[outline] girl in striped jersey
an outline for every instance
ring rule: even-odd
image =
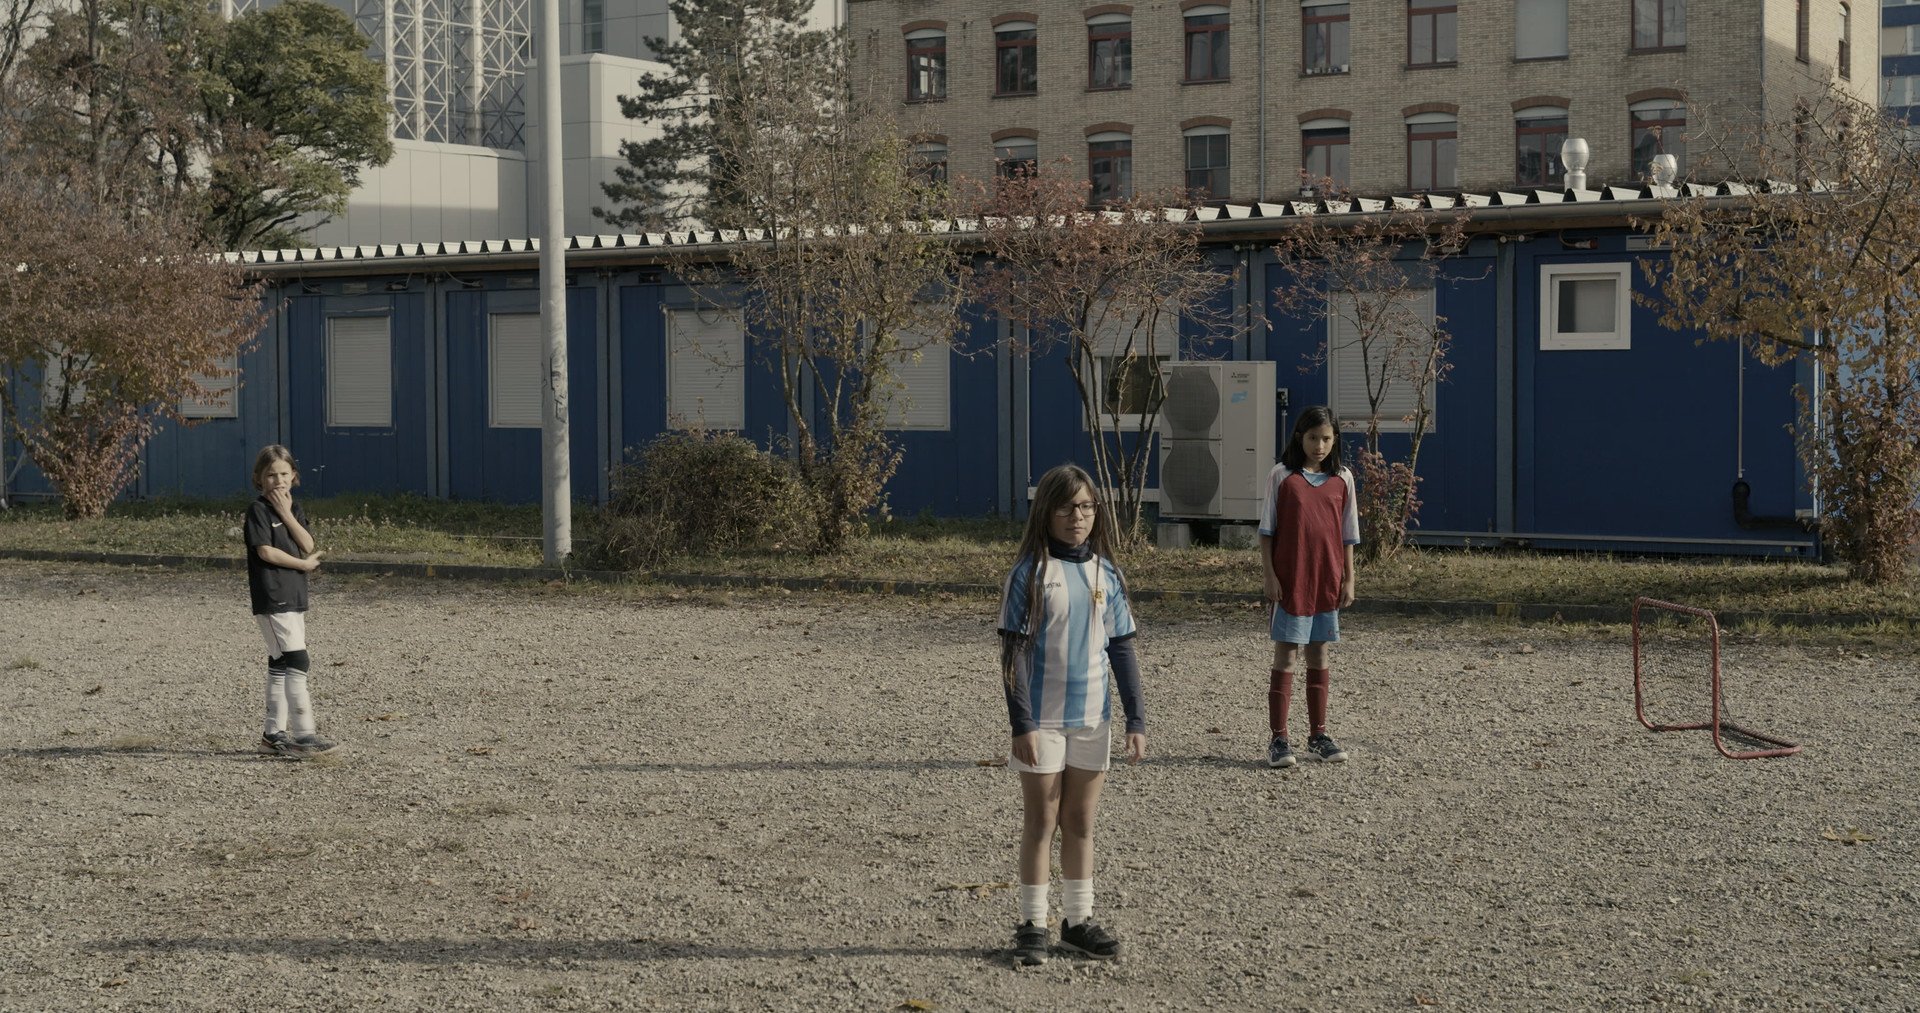
[[[1111,559],[1112,514],[1098,501],[1090,475],[1074,465],[1060,465],[1039,481],[1017,560],[1004,585],[1000,625],[1003,680],[1012,736],[1009,766],[1020,773],[1024,810],[1020,855],[1019,923],[1015,935],[1015,960],[1029,966],[1045,962],[1050,946],[1047,918],[1051,843],[1058,825],[1063,882],[1061,947],[1099,960],[1117,957],[1120,943],[1093,920],[1093,823],[1111,753],[1110,724],[1115,690],[1124,708],[1126,754],[1136,764],[1145,753],[1144,719],[1133,622],[1122,575]]]

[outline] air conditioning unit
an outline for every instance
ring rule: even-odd
[[[1161,411],[1160,516],[1165,519],[1212,519],[1250,522],[1259,520],[1265,481],[1275,461],[1276,389],[1275,364],[1269,361],[1170,362],[1163,371],[1165,398]]]

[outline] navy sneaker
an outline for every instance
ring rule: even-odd
[[[1344,762],[1348,757],[1347,752],[1336,744],[1328,735],[1322,734],[1309,737],[1308,752],[1324,762]]]
[[[1296,762],[1296,756],[1290,745],[1289,741],[1282,735],[1274,735],[1270,743],[1266,757],[1266,763],[1271,768],[1281,768],[1293,766]]]
[[[1049,957],[1050,948],[1048,927],[1028,920],[1016,928],[1013,955],[1016,963],[1023,966],[1036,966],[1046,963]]]
[[[263,733],[258,744],[258,751],[263,754],[274,755],[297,756],[301,751],[291,736],[284,731],[277,731],[270,733]]]
[[[1060,947],[1094,959],[1107,960],[1116,958],[1120,951],[1120,943],[1108,932],[1091,919],[1075,924],[1063,924],[1060,939]]]
[[[324,756],[334,752],[340,748],[337,743],[322,737],[315,732],[292,739],[292,743],[298,753],[307,757]]]

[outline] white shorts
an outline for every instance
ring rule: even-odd
[[[1063,729],[1037,729],[1037,763],[1029,768],[1009,752],[1008,767],[1014,771],[1044,774],[1060,773],[1068,766],[1083,770],[1107,771],[1111,764],[1111,721],[1105,721],[1094,727]]]
[[[261,614],[255,616],[263,638],[269,657],[278,657],[290,651],[306,650],[305,629],[305,612],[288,612],[273,614]]]

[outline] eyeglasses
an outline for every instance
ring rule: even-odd
[[[1055,509],[1054,515],[1063,518],[1075,515],[1090,516],[1097,515],[1098,503],[1071,503]]]

